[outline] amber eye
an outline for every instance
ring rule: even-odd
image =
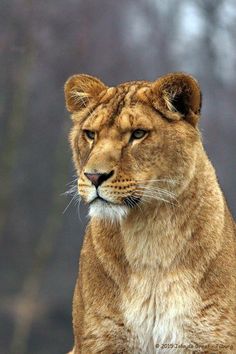
[[[87,138],[91,140],[94,140],[95,136],[95,132],[88,130],[84,130],[84,133]]]
[[[146,134],[148,132],[142,129],[136,129],[138,130],[134,130],[132,133],[131,137],[132,141],[134,139],[140,139],[144,137]]]

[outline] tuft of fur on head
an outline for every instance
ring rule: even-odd
[[[173,112],[177,112],[177,110],[173,103],[174,100],[175,102],[175,98],[177,94],[178,93],[174,92],[163,91],[163,98],[167,108],[168,108],[169,111]]]
[[[97,218],[104,219],[112,223],[122,222],[121,221],[122,219],[128,215],[129,209],[127,206],[119,205],[114,205],[110,203],[106,203],[101,200],[97,200],[90,205],[89,210],[89,215],[91,218],[95,217]]]

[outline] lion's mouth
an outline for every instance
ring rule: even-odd
[[[99,195],[96,195],[98,196],[94,198],[89,204],[91,205],[97,202],[97,201],[101,201],[108,205],[118,205],[118,203],[115,203],[109,200],[104,199],[104,198]]]
[[[130,208],[134,208],[141,200],[141,198],[140,197],[132,196],[127,196],[129,197],[125,197],[122,204]],[[107,205],[121,205],[120,203],[116,203],[109,200],[107,200],[102,197],[98,194],[97,197],[92,200],[89,204],[91,205],[98,201],[102,201],[103,202]]]
[[[109,201],[98,195],[97,197],[92,200],[89,204],[91,204],[99,200],[100,200],[107,204],[116,204]]]

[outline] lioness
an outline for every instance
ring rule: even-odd
[[[236,228],[219,185],[213,168],[205,153],[198,128],[201,104],[201,93],[197,81],[185,73],[171,73],[153,82],[139,81],[129,82],[110,88],[96,78],[86,75],[76,75],[69,78],[65,85],[66,105],[74,123],[70,136],[73,158],[78,176],[78,193],[89,206],[90,219],[80,257],[79,275],[73,299],[74,354],[89,354],[102,353],[106,354],[197,353],[236,353]]]

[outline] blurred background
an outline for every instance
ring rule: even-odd
[[[73,203],[67,208],[70,199],[62,194],[69,188],[74,176],[67,136],[71,125],[69,116],[64,107],[63,85],[68,76],[78,72],[99,76],[106,84],[113,86],[123,81],[140,79],[153,80],[169,71],[186,71],[196,76],[203,90],[203,105],[201,126],[205,147],[216,169],[231,210],[236,217],[235,179],[236,165],[235,161],[236,149],[236,0],[65,0],[52,1],[14,0],[1,0],[0,9],[0,246],[0,354],[55,354],[64,353],[72,347],[71,303],[84,227],[87,221],[85,208],[81,205],[79,213]]]

